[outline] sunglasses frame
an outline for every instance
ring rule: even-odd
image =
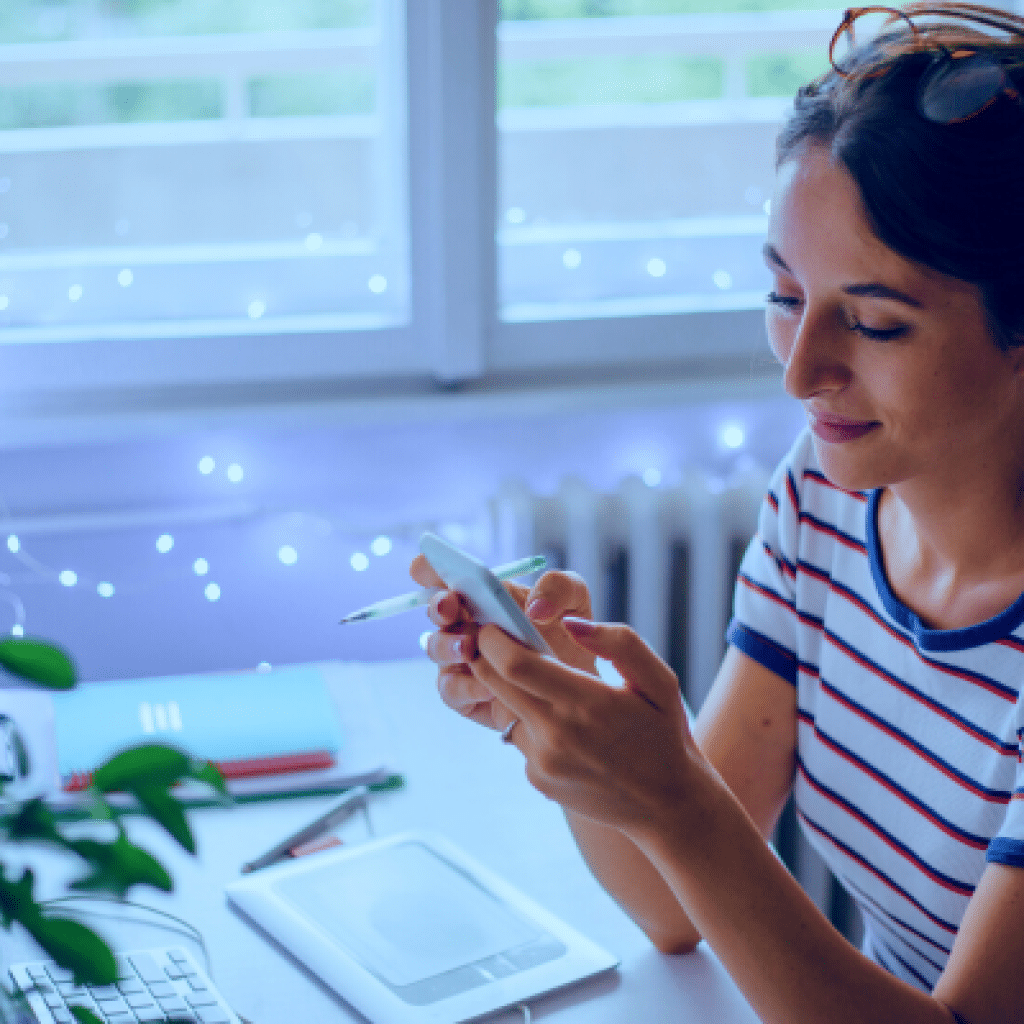
[[[1000,96],[1004,95],[1020,105],[1022,101],[1020,92],[1013,84],[1006,72],[1004,65],[994,57],[969,48],[952,49],[939,42],[930,65],[923,73],[917,90],[917,106],[921,116],[934,123],[957,124],[972,119],[993,105]],[[972,66],[984,65],[999,70],[998,83],[980,105],[957,117],[937,118],[925,112],[926,100],[929,90],[937,88],[943,90],[954,88],[956,83],[955,70],[939,81],[939,77],[953,62],[970,57],[981,57]],[[851,47],[855,44],[853,25],[857,19],[867,14],[888,14],[882,28],[901,20],[908,26],[914,40],[913,46],[922,51],[928,49],[923,33],[914,23],[911,14],[889,6],[875,5],[847,9],[829,44],[828,56],[832,67],[841,77],[848,78],[852,74],[835,61],[835,47],[844,33],[848,34]],[[985,17],[974,18],[954,12],[945,12],[961,18],[1000,28]],[[880,77],[890,69],[887,63],[864,75],[869,78]],[[926,9],[915,13],[930,13]]]

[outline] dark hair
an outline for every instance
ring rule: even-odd
[[[999,61],[1019,92],[1024,93],[1024,19],[996,10],[963,3],[915,3],[902,8],[919,30],[915,36],[907,27],[887,31],[857,49],[843,63],[844,75],[833,69],[798,91],[794,111],[777,140],[777,164],[783,164],[807,144],[824,146],[848,170],[858,186],[872,230],[883,243],[907,259],[979,287],[995,342],[1002,350],[1024,344],[1024,104],[1004,94],[982,113],[956,124],[938,124],[926,119],[916,107],[919,79],[942,47],[988,53]],[[1004,31],[1010,38],[1000,38],[948,18],[960,14]],[[917,21],[922,16],[944,20]]]

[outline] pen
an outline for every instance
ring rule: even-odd
[[[443,588],[428,588],[379,602],[349,614],[341,620],[340,624],[381,618],[400,613],[426,604]],[[497,578],[503,581],[544,569],[547,563],[544,555],[533,555],[491,570]]]
[[[291,849],[311,841],[320,836],[348,817],[365,804],[369,790],[368,786],[362,785],[354,788],[333,808],[297,832],[278,843],[266,853],[252,861],[243,865],[241,869],[243,873],[249,873],[266,867],[286,857]]]

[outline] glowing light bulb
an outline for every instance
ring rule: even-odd
[[[582,259],[582,255],[578,250],[570,248],[563,253],[562,260],[564,266],[568,269],[576,269],[581,265]]]
[[[200,557],[195,560],[193,564],[193,569],[196,575],[202,576],[207,574],[209,571],[209,562],[204,558]]]
[[[724,425],[720,432],[720,438],[723,445],[728,448],[733,449],[739,448],[744,444],[745,438],[745,433],[742,427],[738,424],[733,423]]]
[[[421,633],[419,637],[419,644],[422,650],[426,651],[429,639],[431,635],[431,631],[426,631]]]
[[[221,589],[218,584],[211,582],[204,588],[204,593],[208,601],[215,602],[221,598]]]
[[[712,279],[715,285],[721,290],[727,290],[732,287],[733,280],[731,275],[728,271],[722,270],[717,270],[712,274]]]
[[[15,636],[20,637],[24,636],[24,628],[21,624],[17,624],[12,627],[11,633]]]
[[[127,268],[120,271],[117,276],[118,283],[122,288],[126,288],[132,285],[134,278],[132,270]]]
[[[19,539],[17,535],[12,534],[7,537],[7,546],[10,552],[15,553],[19,552],[21,547]]]
[[[261,661],[257,666],[256,671],[260,673],[268,673],[272,671],[272,664],[266,661]]]
[[[355,552],[350,559],[350,563],[353,569],[357,571],[365,571],[370,565],[369,559],[363,552]]]
[[[76,585],[78,581],[77,574],[71,570],[64,570],[60,572],[59,577],[61,584],[67,587],[72,587]]]
[[[174,540],[172,536],[168,534],[163,534],[157,538],[156,545],[157,551],[162,554],[165,554],[171,551],[174,545]]]
[[[392,543],[389,537],[381,535],[374,539],[371,543],[370,548],[373,554],[379,556],[386,556],[392,549]]]
[[[651,467],[643,471],[642,476],[643,481],[647,486],[652,488],[656,487],[660,484],[662,477],[661,471],[656,468]]]
[[[233,483],[238,483],[243,479],[244,473],[243,469],[240,464],[235,463],[228,466],[226,473],[228,480]]]
[[[205,456],[199,460],[198,466],[199,472],[205,475],[212,473],[215,467],[215,460],[209,456]]]
[[[298,558],[298,554],[295,548],[290,545],[284,545],[279,548],[277,555],[280,561],[286,565],[292,565],[296,563]]]
[[[102,597],[109,598],[113,596],[115,592],[115,587],[110,583],[105,581],[99,583],[97,586],[97,593]]]
[[[656,278],[664,276],[667,270],[667,266],[664,260],[656,257],[648,261],[646,269],[651,276]]]
[[[247,312],[249,317],[252,319],[258,319],[262,317],[266,311],[266,303],[261,300],[253,300],[248,306]]]
[[[388,283],[385,276],[378,274],[371,276],[368,282],[368,289],[375,294],[380,294],[386,291]]]
[[[304,244],[308,251],[318,251],[323,246],[323,237],[320,233],[312,232],[306,236]]]
[[[9,297],[5,295],[0,295],[0,311],[8,309],[9,304]]]
[[[75,302],[79,301],[82,297],[84,293],[83,287],[79,284],[73,284],[68,291],[68,297],[70,301]]]

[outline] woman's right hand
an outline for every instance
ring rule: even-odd
[[[426,652],[439,667],[437,684],[440,695],[445,704],[477,723],[499,731],[505,728],[514,717],[472,674],[468,664],[479,655],[476,642],[478,627],[471,617],[465,602],[457,592],[444,589],[428,605],[428,617],[440,629],[429,637]],[[595,659],[574,640],[562,623],[563,616],[591,619],[590,595],[584,580],[576,572],[548,571],[530,588],[512,583],[503,584],[543,636],[558,658],[571,666],[596,674]],[[421,586],[433,588],[446,586],[423,556],[419,555],[411,562],[410,575]]]

